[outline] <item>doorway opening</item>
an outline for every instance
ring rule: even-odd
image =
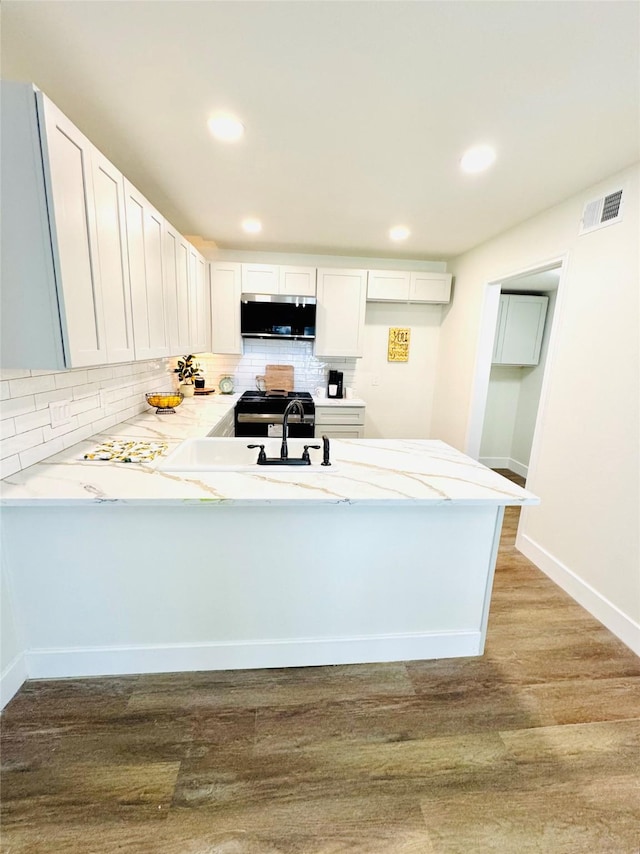
[[[491,468],[508,470],[528,481],[535,456],[536,438],[538,434],[558,315],[558,298],[564,265],[562,258],[538,267],[505,277],[487,285],[482,325],[476,368],[474,395],[467,441],[467,453]]]

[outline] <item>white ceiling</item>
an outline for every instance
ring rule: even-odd
[[[189,2],[57,0],[53,2],[2,0],[2,75],[37,83],[183,233],[201,235],[226,248],[443,259],[458,254],[636,161],[640,155],[640,5],[636,2],[486,2],[482,0],[439,2]],[[206,129],[206,119],[221,107],[236,112],[246,124],[246,138],[234,147],[214,142]],[[494,143],[499,159],[488,173],[468,177],[459,172],[458,159],[469,144]],[[392,244],[386,235],[390,226],[408,224],[413,234],[404,244]],[[264,222],[263,234],[249,238],[238,223],[251,214]]]

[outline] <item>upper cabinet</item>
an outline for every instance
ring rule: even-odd
[[[135,347],[136,359],[151,359],[170,355],[169,339],[165,314],[163,239],[164,221],[162,217],[133,185],[125,179],[126,223]]]
[[[165,290],[165,300],[169,346],[172,355],[185,354],[189,352],[192,338],[190,332],[189,277],[189,251],[191,246],[178,231],[165,221],[163,235]]]
[[[241,263],[241,270],[242,293],[275,295],[284,294],[298,296],[316,296],[316,269],[307,267],[285,266],[249,263]]]
[[[279,278],[279,293],[296,296],[316,296],[316,268],[292,266],[281,266]]]
[[[240,306],[242,289],[241,284],[241,264],[232,262],[210,263],[211,344],[211,352],[218,354],[243,354],[240,321]]]
[[[92,170],[92,144],[42,93],[37,93],[39,117],[44,133],[41,139],[45,182],[52,215],[49,224],[51,233],[57,292],[61,310],[61,319],[69,366],[86,366],[108,362],[100,270],[95,201]]]
[[[317,269],[317,307],[315,355],[323,357],[361,357],[363,348],[365,309],[366,305],[367,271],[359,270]]]
[[[210,321],[209,286],[206,270],[206,262],[202,255],[191,245],[189,251],[189,286],[190,304],[191,350],[197,352],[209,351],[211,344]]]
[[[2,218],[1,361],[3,367],[36,368],[60,368],[98,364],[107,360],[104,320],[98,266],[90,143],[41,95],[37,101],[33,87],[23,84],[2,82],[2,113]]]
[[[128,261],[123,176],[98,150],[92,149],[92,170],[95,207],[95,225],[97,244],[97,262],[100,280],[108,363],[131,361],[135,358]]]
[[[432,272],[421,272],[374,270],[368,270],[367,300],[383,302],[404,302],[441,304],[450,302],[451,280],[451,274]]]
[[[523,366],[537,365],[539,361],[549,297],[543,295],[501,294],[498,320],[492,364]]]
[[[47,97],[29,84],[2,81],[2,125],[1,168],[2,215],[1,219],[2,265],[0,360],[3,367],[61,369],[145,359],[209,348],[209,315],[206,261],[197,251],[193,264],[195,327],[190,326],[189,285],[191,247]]]

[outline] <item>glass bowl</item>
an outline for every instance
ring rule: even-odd
[[[175,407],[180,405],[185,396],[179,391],[176,392],[156,392],[146,393],[146,399],[148,404],[152,407],[156,407],[156,414],[175,414]]]

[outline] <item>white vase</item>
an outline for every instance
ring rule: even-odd
[[[184,383],[179,386],[180,393],[181,392],[185,398],[188,397],[194,396],[195,388],[193,384],[188,384]]]

